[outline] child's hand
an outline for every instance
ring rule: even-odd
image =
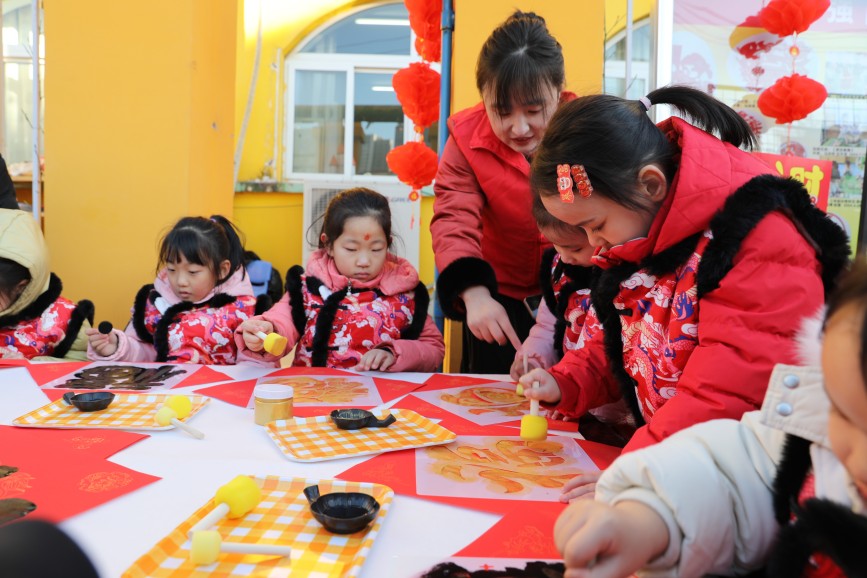
[[[567,503],[571,502],[580,498],[587,498],[592,499],[595,494],[596,483],[601,475],[602,471],[585,471],[581,470],[579,474],[564,484],[560,498],[560,502]]]
[[[113,331],[107,334],[103,334],[96,328],[89,328],[84,331],[91,347],[96,353],[102,357],[108,357],[112,355],[117,351],[119,344],[119,336]]]
[[[391,351],[384,349],[372,349],[363,355],[354,370],[365,371],[372,370],[385,371],[395,362],[395,356]]]
[[[260,319],[248,319],[240,324],[236,331],[240,331],[245,344],[248,349],[255,352],[261,351],[264,347],[264,341],[255,333],[260,332],[267,334],[273,332],[273,326],[270,322]]]
[[[552,375],[543,369],[537,368],[520,377],[519,382],[523,387],[524,395],[529,399],[536,399],[543,402],[550,403],[557,403],[561,398],[561,392],[556,380]],[[536,388],[533,387],[533,382],[538,382],[540,387]]]
[[[552,410],[549,414],[549,418],[552,420],[556,420],[566,422],[575,421],[579,421],[575,417],[561,412],[557,410]]]
[[[525,373],[524,366],[524,357],[520,352],[516,356],[510,369],[510,376],[512,379],[517,381]],[[541,358],[538,354],[530,354],[527,358],[527,366],[528,370],[539,368],[545,368]]]
[[[555,544],[563,556],[566,567],[565,577],[599,578],[604,577],[628,577],[664,552],[668,546],[669,538],[667,526],[659,514],[645,504],[634,501],[623,501],[614,506],[588,500],[582,500],[571,505],[562,513],[555,524],[554,533]]]

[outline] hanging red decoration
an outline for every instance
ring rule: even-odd
[[[430,62],[439,62],[441,55],[441,24],[442,0],[404,0],[409,15],[410,25],[416,36],[415,48],[424,60]]]
[[[804,32],[827,11],[830,6],[830,0],[771,0],[759,13],[761,24],[767,31],[782,37]]]
[[[394,148],[386,155],[386,161],[390,170],[404,183],[413,188],[409,196],[410,200],[418,200],[418,190],[432,183],[437,171],[438,160],[437,154],[423,143],[414,141]]]
[[[747,18],[735,28],[729,38],[730,46],[740,54],[748,59],[758,59],[758,54],[767,52],[782,41],[782,38],[768,31],[762,27],[760,18],[756,14]]]
[[[757,103],[759,110],[765,115],[776,119],[776,124],[783,124],[793,122],[804,118],[821,106],[827,97],[827,91],[824,85],[803,75],[794,74],[779,79],[771,86],[767,88],[759,95]]]
[[[432,69],[425,63],[411,63],[408,67],[400,70],[393,75],[392,84],[405,115],[413,121],[417,132],[422,132],[425,128],[438,120],[439,116],[440,74]]]

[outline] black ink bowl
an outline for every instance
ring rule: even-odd
[[[357,532],[368,526],[376,517],[380,508],[380,504],[373,496],[358,492],[337,492],[320,495],[318,484],[304,489],[304,493],[310,504],[310,508],[313,515],[328,531],[339,534],[349,534]]]
[[[369,427],[387,427],[396,421],[396,419],[393,414],[389,414],[386,418],[381,420],[376,418],[374,414],[366,410],[360,409],[352,408],[334,410],[329,414],[332,420],[338,428],[348,430],[354,430]]]
[[[111,404],[115,397],[115,393],[102,391],[90,392],[76,394],[73,392],[64,393],[63,398],[64,402],[75,407],[83,412],[92,412],[104,410]]]

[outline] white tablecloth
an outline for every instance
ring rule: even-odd
[[[191,420],[191,424],[206,433],[205,440],[197,440],[177,430],[158,431],[114,455],[110,460],[126,467],[163,478],[154,483],[64,521],[60,526],[74,538],[89,555],[103,578],[118,578],[132,563],[212,497],[217,488],[239,474],[318,478],[332,478],[370,456],[311,463],[298,463],[287,460],[261,427],[254,424],[252,411],[213,399],[208,406]],[[404,496],[396,495],[369,557],[362,568],[361,578],[405,578],[417,575],[470,543],[496,523],[498,516]],[[13,419],[47,403],[25,368],[0,369],[0,424],[10,425]],[[236,379],[248,379],[269,371],[250,366],[219,368]],[[367,374],[417,382],[424,381],[431,374],[381,374],[372,372]],[[189,393],[203,385],[172,389],[170,393]]]

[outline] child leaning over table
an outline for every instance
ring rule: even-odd
[[[806,366],[776,365],[761,411],[748,412],[740,421],[718,420],[692,426],[653,446],[620,456],[604,473],[596,486],[596,501],[578,501],[569,506],[555,523],[555,540],[567,566],[566,577],[625,577],[640,569],[654,576],[740,575],[765,566],[768,577],[867,576],[867,359],[867,263],[860,261],[831,297],[824,323],[824,344],[820,344],[821,317],[805,321],[800,337],[801,356]]]
[[[353,188],[341,192],[330,201],[324,215],[319,237],[319,249],[310,255],[306,270],[296,265],[289,270],[284,297],[265,313],[241,324],[236,331],[235,339],[239,349],[239,360],[277,366],[280,358],[265,351],[260,333],[276,332],[287,339],[290,348],[297,344],[293,366],[325,367],[396,372],[412,371],[435,372],[445,356],[443,339],[427,312],[429,301],[428,291],[410,262],[392,253],[391,214],[388,199],[375,191],[364,188]]]
[[[37,359],[46,357],[55,359],[86,360],[87,339],[84,332],[93,321],[94,305],[86,299],[75,303],[61,296],[63,287],[60,278],[51,272],[48,253],[40,228],[31,214],[17,209],[0,209],[0,358]]]

